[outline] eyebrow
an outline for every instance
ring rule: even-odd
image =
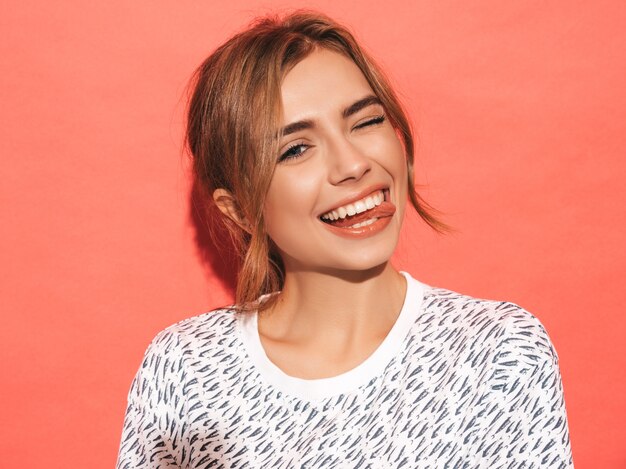
[[[357,101],[345,109],[342,113],[342,117],[346,118],[352,115],[369,106],[374,105],[382,105],[382,104],[379,98],[373,95],[369,95]]]
[[[376,105],[383,105],[379,98],[373,95],[369,95],[353,103],[342,111],[342,116],[344,119],[352,115],[369,106]],[[302,120],[287,125],[281,129],[278,136],[285,136],[299,131],[314,128],[314,123],[310,120]]]

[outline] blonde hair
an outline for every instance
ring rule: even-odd
[[[241,261],[236,290],[236,302],[241,310],[265,309],[272,305],[272,298],[259,306],[256,301],[260,296],[283,289],[284,272],[280,256],[264,228],[263,210],[265,199],[277,160],[278,142],[275,136],[280,123],[281,105],[280,91],[282,79],[289,70],[318,47],[338,52],[354,61],[381,102],[392,125],[400,135],[405,148],[410,202],[423,220],[440,234],[449,230],[448,226],[437,219],[435,210],[416,193],[413,177],[414,139],[407,116],[382,71],[361,48],[348,30],[322,14],[299,10],[284,17],[270,16],[258,19],[247,29],[231,38],[206,59],[196,71],[192,79],[192,92],[189,104],[186,136],[188,147],[193,157],[193,169],[197,184],[211,205],[213,191],[219,188],[227,190],[232,196],[238,212],[248,225],[246,230],[225,216],[221,217],[229,232]]]

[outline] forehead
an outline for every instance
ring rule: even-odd
[[[340,113],[346,107],[367,95],[374,94],[365,77],[359,68],[352,60],[337,52],[322,48],[314,51],[293,67],[284,77],[281,88],[281,95],[283,110],[283,123],[304,119],[311,119],[329,113]]]

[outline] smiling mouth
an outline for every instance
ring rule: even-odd
[[[388,189],[382,189],[372,193],[365,197],[352,203],[341,206],[323,214],[319,217],[321,221],[329,225],[339,228],[357,229],[366,227],[375,223],[380,219],[392,216],[395,211],[395,207],[389,200]]]

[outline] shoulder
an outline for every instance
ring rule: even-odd
[[[205,350],[225,343],[234,338],[234,331],[238,313],[233,307],[224,307],[184,319],[160,331],[150,343],[144,356],[148,357],[153,355],[182,358],[188,355],[192,355],[201,350]]]
[[[431,333],[440,335],[446,332],[453,337],[462,337],[466,346],[487,350],[500,355],[508,353],[514,354],[535,363],[545,360],[558,361],[558,357],[545,328],[537,317],[522,307],[512,302],[477,298],[442,288],[425,286],[421,322],[430,325]]]
[[[512,302],[481,299],[440,288],[425,287],[422,314],[426,339],[452,362],[449,382],[454,386],[469,384],[470,391],[459,392],[453,388],[450,394],[465,399],[464,408],[474,408],[475,416],[466,428],[477,437],[473,440],[481,461],[496,467],[545,467],[548,460],[550,467],[572,467],[566,412],[557,354],[543,325],[538,318],[522,307]],[[429,369],[437,372],[441,369],[437,363]]]
[[[170,386],[174,389],[191,379],[190,370],[203,369],[218,370],[227,365],[222,358],[237,355],[241,348],[237,342],[238,338],[234,332],[237,315],[234,308],[221,308],[182,320],[160,331],[151,341],[145,350],[142,361],[133,383],[129,397],[140,400],[145,399],[145,394],[151,395],[150,389],[164,389]]]

